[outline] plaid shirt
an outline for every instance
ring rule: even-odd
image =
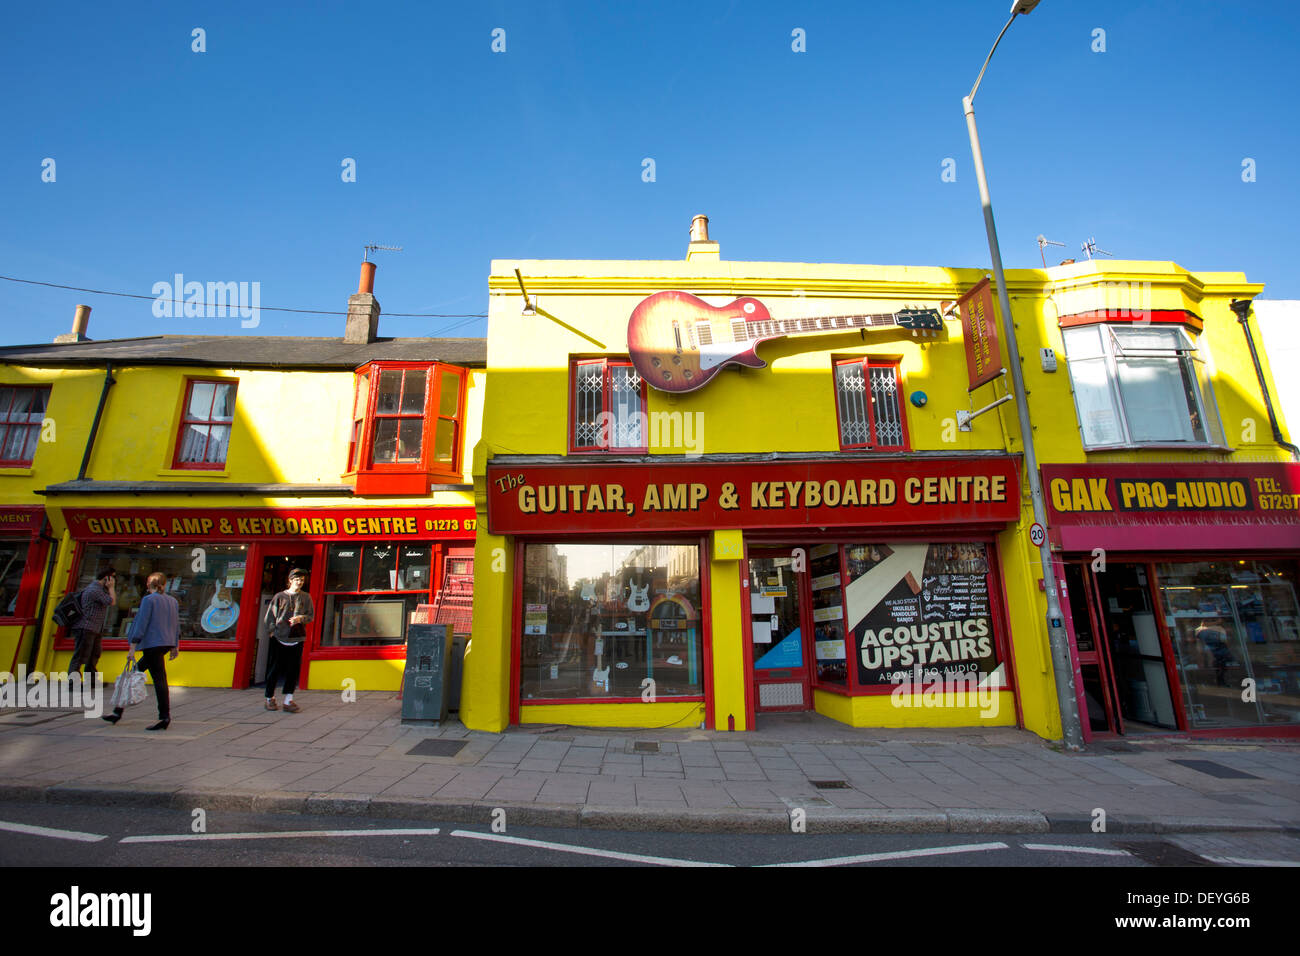
[[[112,605],[113,601],[107,590],[100,581],[96,580],[81,592],[79,603],[83,612],[83,619],[77,624],[77,629],[94,633],[99,633],[103,629],[108,608]]]

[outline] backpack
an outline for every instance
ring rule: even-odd
[[[84,619],[85,615],[80,602],[81,592],[75,592],[64,597],[55,608],[52,614],[54,621],[62,627],[69,629],[75,627]]]

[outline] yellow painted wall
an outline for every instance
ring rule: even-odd
[[[346,470],[355,384],[352,371],[287,371],[160,366],[117,366],[87,473],[89,480],[313,484],[340,485]],[[52,384],[47,416],[51,440],[39,443],[30,469],[0,469],[0,504],[43,505],[49,515],[55,537],[63,537],[40,631],[40,668],[64,667],[71,653],[52,649],[55,629],[49,615],[64,593],[75,543],[66,537],[65,511],[83,508],[335,508],[472,506],[471,492],[441,490],[423,497],[357,499],[345,496],[281,497],[211,493],[151,495],[115,494],[37,495],[35,490],[77,478],[104,380],[104,369],[24,368],[0,365],[0,384]],[[235,414],[226,466],[216,471],[171,468],[187,381],[194,378],[237,381]],[[236,646],[229,652],[185,652],[169,666],[169,679],[179,686],[231,686]],[[360,690],[393,690],[399,686],[402,661],[313,663],[308,686],[337,686],[335,669],[345,664],[354,671]],[[472,454],[482,423],[486,371],[472,368],[467,385],[461,480],[472,482]],[[12,659],[19,628],[0,628],[0,667]],[[31,627],[20,651],[23,662],[37,629]],[[115,664],[105,654],[100,669],[121,668],[121,651]]]
[[[335,690],[341,693],[349,687],[354,690],[374,690],[397,691],[401,688],[405,665],[405,659],[385,660],[316,660],[310,664],[308,690]],[[354,681],[353,685],[344,685],[346,680]]]
[[[814,707],[817,712],[852,726],[894,728],[1005,726],[1016,726],[1014,695],[1010,691],[992,692],[982,699],[974,695],[934,694],[909,694],[896,698],[891,695],[849,696],[814,689]]]
[[[1011,271],[1008,278],[1040,464],[1139,461],[1286,461],[1288,456],[1273,443],[1253,366],[1229,300],[1253,297],[1263,288],[1235,272],[1192,273],[1171,262],[1110,261]],[[670,288],[690,292],[717,306],[744,294],[758,297],[776,318],[885,312],[957,298],[986,275],[981,269],[729,261],[705,258],[690,261],[494,260],[489,285],[488,371],[483,444],[474,466],[480,489],[488,461],[499,455],[566,455],[571,356],[626,356],[627,318],[644,297]],[[939,337],[925,340],[899,330],[795,337],[759,346],[769,369],[726,369],[699,391],[678,396],[649,389],[648,414],[699,415],[695,446],[665,440],[651,446],[652,455],[838,451],[832,358],[868,354],[899,359],[905,397],[920,389],[929,395],[924,408],[904,404],[911,449],[924,452],[1023,451],[1012,404],[976,419],[969,433],[956,430],[955,412],[980,408],[1003,392],[998,383],[968,393],[965,352],[959,321],[949,319]],[[1206,323],[1196,343],[1212,360],[1214,394],[1229,449],[1161,449],[1084,453],[1058,317],[1105,309],[1189,309]],[[1050,658],[1037,550],[1026,540],[1033,517],[1022,472],[1022,519],[999,534],[1000,565],[1024,725],[1044,737],[1060,737],[1061,722]],[[716,710],[709,723],[725,727],[728,712],[744,723],[739,594],[736,562],[714,562],[711,595]],[[988,720],[966,709],[895,708],[879,700],[817,693],[817,709],[838,720],[863,726],[980,725]],[[476,582],[475,634],[492,636],[492,651],[477,663],[485,669],[509,668],[511,584],[496,577]],[[469,707],[480,726],[496,728],[508,708],[502,675],[468,674],[465,688],[481,698]],[[522,316],[514,270],[519,267],[540,307],[586,335],[564,329],[542,315]],[[489,537],[480,521],[480,568],[485,546],[511,549],[514,539]],[[1038,348],[1056,349],[1058,372],[1041,371]],[[997,722],[1014,723],[1015,706],[1000,706]]]
[[[520,724],[560,724],[577,726],[647,728],[681,728],[698,727],[705,719],[703,702],[660,702],[661,703],[527,705],[521,708]]]
[[[169,686],[204,687],[231,687],[233,681],[234,653],[199,651],[182,651],[177,658],[166,662]],[[107,683],[114,683],[123,670],[126,662],[126,652],[122,650],[104,651],[99,661],[98,668]],[[65,673],[71,657],[71,650],[58,650],[53,653],[51,665],[43,669],[51,673]]]

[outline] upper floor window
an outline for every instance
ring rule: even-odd
[[[175,468],[222,469],[226,463],[232,425],[237,383],[229,381],[188,380],[187,385],[174,461]]]
[[[429,476],[460,478],[466,375],[464,368],[436,363],[395,363],[373,362],[357,370],[348,472],[358,474],[358,493],[427,493]]]
[[[898,362],[868,357],[856,357],[851,359],[835,360],[834,367],[837,413],[841,449],[903,450],[907,448],[907,434],[902,406]]]
[[[1223,445],[1224,440],[1204,356],[1182,326],[1166,324],[1145,326],[1100,324],[1063,329],[1063,335],[1083,443],[1087,449],[1155,444]]]
[[[0,467],[24,467],[32,463],[50,393],[50,386],[0,386]]]
[[[570,450],[576,452],[611,451],[647,451],[646,385],[628,359],[575,359],[571,365]]]

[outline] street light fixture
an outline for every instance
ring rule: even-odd
[[[973,101],[988,65],[999,43],[1017,16],[1031,12],[1040,0],[1017,0],[1013,4],[1010,18],[999,34],[969,94],[962,100],[966,117],[1000,308],[1002,335],[1010,353],[1008,361],[1024,450],[1025,463],[1035,522],[1035,537],[1041,529],[1041,540],[1038,544],[1047,608],[1047,625],[1062,726],[1063,741],[1068,750],[1083,750],[1082,732],[1072,665],[1050,548],[1045,531],[1047,522],[1042,486],[1037,464],[1032,427],[1024,386],[1020,355],[1013,321],[973,109]]]

